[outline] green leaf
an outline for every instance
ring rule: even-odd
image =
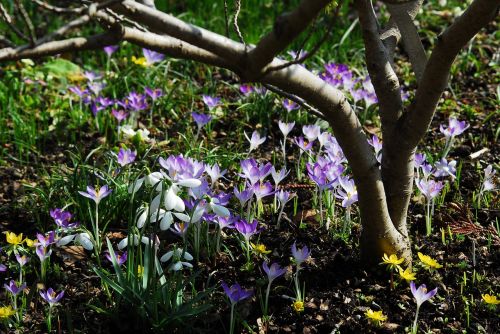
[[[77,65],[67,60],[60,58],[49,61],[43,65],[43,71],[57,78],[66,77],[77,74],[81,72],[81,68]]]

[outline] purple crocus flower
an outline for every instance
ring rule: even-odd
[[[497,171],[493,170],[493,165],[489,165],[485,168],[484,173],[484,177],[482,185],[480,191],[481,193],[485,191],[491,191],[491,190],[495,189],[495,185],[494,176],[496,172]]]
[[[216,107],[220,104],[221,98],[219,97],[214,97],[207,95],[202,95],[202,99],[209,109],[210,110],[214,109]]]
[[[219,226],[220,229],[227,228],[233,229],[234,227],[235,218],[232,216],[224,217],[220,216],[216,216],[215,221]]]
[[[297,248],[296,243],[295,241],[291,248],[292,255],[297,265],[298,266],[309,258],[310,254],[310,252],[307,246],[305,246],[302,248]]]
[[[259,182],[252,185],[252,189],[257,201],[259,201],[264,197],[274,194],[273,187],[270,182]]]
[[[26,284],[24,283],[20,285],[16,285],[18,284],[13,280],[12,280],[8,283],[10,284],[4,284],[5,289],[9,291],[13,296],[15,296],[21,292],[26,288]]]
[[[117,261],[117,264],[120,266],[127,262],[127,251],[125,251],[120,254],[120,253],[115,252],[115,256]],[[105,252],[105,256],[112,264],[112,258],[108,250]]]
[[[311,142],[305,141],[303,137],[301,136],[299,137],[295,137],[294,140],[295,144],[302,150],[304,151],[308,151],[312,148],[313,144],[313,142]]]
[[[423,164],[426,160],[426,158],[425,154],[421,153],[416,153],[415,156],[414,160],[415,168],[418,168],[423,165]]]
[[[342,199],[342,207],[347,208],[351,206],[354,203],[358,201],[358,195],[354,181],[348,177],[339,177],[339,182],[342,188],[342,189],[337,190],[338,194],[336,194],[336,198]]]
[[[112,191],[112,189],[109,189],[107,185],[102,186],[104,187],[97,187],[95,188],[91,186],[87,186],[87,190],[86,192],[82,191],[78,191],[81,195],[90,199],[94,200],[94,201],[98,206],[102,199],[108,196]]]
[[[219,179],[223,177],[223,175],[228,171],[226,170],[221,171],[219,166],[216,162],[214,165],[210,166],[211,165],[206,165],[205,168],[205,172],[210,176],[211,182],[211,186],[213,187],[214,185],[218,180]]]
[[[437,196],[444,186],[444,184],[440,181],[437,182],[433,180],[420,179],[416,179],[415,181],[418,188],[425,197],[429,200],[433,199]]]
[[[239,201],[241,206],[244,207],[245,203],[252,198],[253,194],[253,189],[250,187],[246,188],[240,192],[235,186],[233,191],[235,196]]]
[[[320,127],[316,125],[305,125],[304,127],[303,125],[302,131],[307,139],[311,142],[315,140],[319,136],[320,132]]]
[[[143,54],[146,60],[146,64],[149,66],[154,64],[158,62],[160,62],[164,59],[165,55],[148,49],[142,48]]]
[[[281,169],[278,173],[273,165],[271,170],[271,174],[275,184],[275,186],[279,186],[278,185],[281,181],[285,179],[285,178],[289,173],[289,171],[287,172],[286,168]]]
[[[225,282],[222,282],[221,285],[223,287],[224,291],[230,300],[232,304],[235,304],[240,301],[250,297],[251,295],[252,297],[253,291],[251,290],[244,290],[237,282],[233,285],[229,287]]]
[[[147,103],[145,95],[132,91],[126,96],[124,101],[120,102],[117,103],[121,105],[123,105],[122,106],[134,111],[139,111],[144,110],[148,108],[148,103]]]
[[[239,89],[241,93],[245,96],[249,96],[253,91],[254,93],[254,88],[250,85],[240,85]]]
[[[437,177],[444,177],[451,176],[452,180],[456,178],[456,167],[457,161],[453,160],[448,163],[448,162],[445,158],[441,158],[440,161],[436,162],[435,167],[436,167],[436,171],[434,172],[434,176]]]
[[[89,90],[97,97],[106,86],[106,84],[102,82],[90,82],[88,85]]]
[[[72,214],[68,211],[65,211],[59,208],[55,208],[50,210],[50,215],[58,226],[66,228],[68,226],[69,222],[72,218]]]
[[[162,90],[158,88],[156,89],[152,89],[148,87],[146,87],[144,91],[145,91],[145,95],[146,94],[154,101],[156,100],[163,95],[163,94]]]
[[[241,160],[240,164],[243,173],[238,175],[248,180],[251,185],[252,185],[259,181],[263,181],[271,172],[272,165],[271,163],[263,164],[259,164],[253,159],[246,159],[242,161]]]
[[[120,149],[117,156],[117,161],[122,167],[133,162],[136,158],[137,152],[130,149],[126,149],[120,148]]]
[[[25,255],[22,255],[22,256],[18,254],[15,255],[17,261],[20,265],[22,267],[31,259]]]
[[[109,46],[105,46],[103,49],[105,53],[106,53],[108,57],[111,57],[112,54],[118,50],[119,46],[117,45],[111,45]]]
[[[199,129],[200,129],[211,121],[212,117],[209,115],[201,113],[192,112],[191,115],[196,123],[198,128]]]
[[[128,113],[123,110],[118,110],[112,109],[111,114],[112,112],[112,114],[118,122],[119,123],[128,117]]]
[[[54,231],[50,231],[45,235],[38,233],[37,232],[37,237],[38,241],[35,244],[43,247],[47,247],[52,244],[53,244],[57,241],[55,238],[55,233]]]
[[[82,89],[78,86],[73,86],[68,88],[69,90],[70,91],[81,98],[82,98],[89,95],[89,91],[86,89]]]
[[[171,228],[170,229],[173,233],[179,236],[183,237],[187,234],[188,230],[189,224],[188,222],[178,222],[172,225],[174,226]]]
[[[255,219],[250,223],[243,219],[238,219],[234,224],[234,225],[238,232],[242,234],[247,241],[249,240],[251,236],[257,233],[258,233],[257,228],[258,223]]]
[[[285,139],[292,130],[294,128],[295,122],[287,123],[285,123],[280,120],[278,123],[280,129]]]
[[[265,136],[261,137],[259,133],[256,131],[255,130],[252,134],[251,138],[249,138],[245,131],[244,134],[246,138],[249,142],[250,143],[250,147],[249,152],[250,152],[255,149],[263,143],[265,142],[266,138]]]
[[[440,125],[440,132],[442,133],[448,138],[454,137],[459,135],[463,133],[469,126],[465,121],[460,121],[455,118],[449,118],[449,122],[448,127],[443,126],[445,125]]]
[[[1,264],[0,265],[0,272],[4,272],[8,269],[7,268],[5,265]]]
[[[294,60],[297,59],[301,59],[307,56],[308,52],[304,50],[300,50],[299,52],[292,50],[291,50],[287,52]]]
[[[84,76],[88,81],[92,82],[101,78],[102,76],[99,74],[95,72],[91,71],[84,71]]]
[[[307,171],[310,179],[315,182],[319,189],[322,191],[329,188],[332,184],[328,179],[325,172],[326,166],[323,168],[317,163],[313,164],[307,163],[306,166]]]
[[[432,298],[436,295],[437,291],[437,288],[434,289],[428,292],[425,284],[420,285],[417,289],[413,281],[411,281],[410,284],[411,291],[417,303],[417,308],[418,308],[426,301]]]
[[[269,268],[268,263],[267,261],[263,263],[262,267],[265,272],[267,275],[269,281],[272,282],[273,280],[286,273],[286,268],[281,268],[277,263],[273,263]]]
[[[40,260],[40,262],[43,262],[50,257],[52,253],[52,249],[50,249],[41,245],[40,245],[36,247],[36,253]]]
[[[284,99],[282,103],[286,110],[289,112],[293,110],[295,110],[299,108],[299,105],[293,101],[288,99]]]
[[[47,291],[43,290],[39,292],[41,297],[48,303],[50,307],[51,307],[56,304],[61,300],[64,295],[64,291],[62,291],[58,294],[51,288],[50,287]]]

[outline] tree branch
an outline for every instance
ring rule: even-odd
[[[387,4],[387,7],[391,16],[400,32],[403,40],[404,47],[409,56],[418,83],[421,79],[427,62],[427,57],[416,27],[413,21],[414,16],[412,17],[408,10],[408,6],[415,8],[415,3],[419,3],[417,1],[414,3],[405,4],[401,5]]]
[[[28,46],[23,46],[15,48],[6,48],[0,49],[0,61],[15,60],[26,58],[39,58],[44,56],[60,54],[60,53],[77,51],[100,48],[108,45],[115,44],[121,39],[121,36],[115,32],[110,32],[102,34],[87,37],[79,37],[56,41],[48,42],[32,48]]]
[[[382,128],[384,139],[389,136],[402,112],[402,102],[399,81],[393,69],[384,45],[380,39],[379,31],[377,21],[370,0],[356,0],[355,3],[359,16],[360,23],[362,30],[365,47],[365,56],[367,67],[379,101],[380,114],[382,121]]]
[[[496,17],[500,4],[500,0],[475,0],[460,17],[455,20],[439,37],[425,69],[420,86],[417,90],[416,96],[407,113],[399,120],[397,141],[403,149],[410,150],[414,149],[425,134],[430,124],[440,97],[447,85],[451,66],[456,57],[462,48],[484,27],[493,19]]]
[[[193,25],[189,24],[170,15],[150,8],[131,0],[126,0],[121,3],[114,6],[113,10],[148,27],[154,32],[167,34],[172,37],[182,40],[190,44],[206,50],[228,61],[237,62],[244,53],[245,46],[241,44],[223,36]]]
[[[254,71],[258,72],[269,63],[280,53],[299,35],[307,28],[312,20],[318,15],[321,10],[329,4],[332,0],[302,0],[298,7],[294,11],[282,15],[277,19],[271,32],[261,39],[255,48],[249,52],[248,58],[250,66]]]

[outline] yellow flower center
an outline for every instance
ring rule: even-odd
[[[293,302],[292,306],[294,310],[298,313],[303,312],[304,310],[304,305],[303,301],[298,300],[294,302]]]

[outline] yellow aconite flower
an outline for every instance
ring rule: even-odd
[[[391,254],[389,257],[385,252],[382,258],[383,262],[380,264],[384,264],[387,265],[389,269],[393,270],[398,269],[400,264],[403,263],[404,259],[402,258],[398,258],[396,254]]]
[[[384,312],[380,311],[374,311],[370,309],[368,309],[365,313],[366,318],[373,322],[377,324],[379,324],[382,322],[387,320],[387,316],[382,313]]]
[[[17,235],[13,232],[7,232],[9,231],[3,233],[7,234],[6,235],[6,239],[7,243],[11,244],[15,246],[22,244],[24,240],[22,239],[23,235],[21,232],[19,235]]]
[[[141,57],[137,58],[134,56],[132,56],[131,61],[136,64],[145,67],[147,67],[147,61],[145,57]]]
[[[399,268],[399,272],[400,278],[405,280],[407,281],[411,281],[416,280],[416,274],[413,272],[412,272],[411,268],[408,268],[404,270],[401,268]]]
[[[28,238],[26,238],[25,241],[27,246],[30,247],[34,247],[36,246],[35,242],[36,241]]]
[[[254,252],[261,255],[269,254],[271,251],[266,249],[266,246],[263,244],[256,244],[250,243]]]
[[[11,306],[3,306],[5,307],[0,307],[0,319],[5,319],[15,314],[15,312]]]
[[[298,313],[303,312],[304,310],[304,302],[299,300],[296,300],[292,305],[293,309]]]
[[[500,304],[500,301],[495,295],[484,294],[483,293],[482,298],[487,304],[493,305],[497,305]]]
[[[425,255],[420,252],[418,252],[418,256],[422,264],[428,269],[437,269],[442,268],[442,265],[441,265],[434,259],[427,255]]]

